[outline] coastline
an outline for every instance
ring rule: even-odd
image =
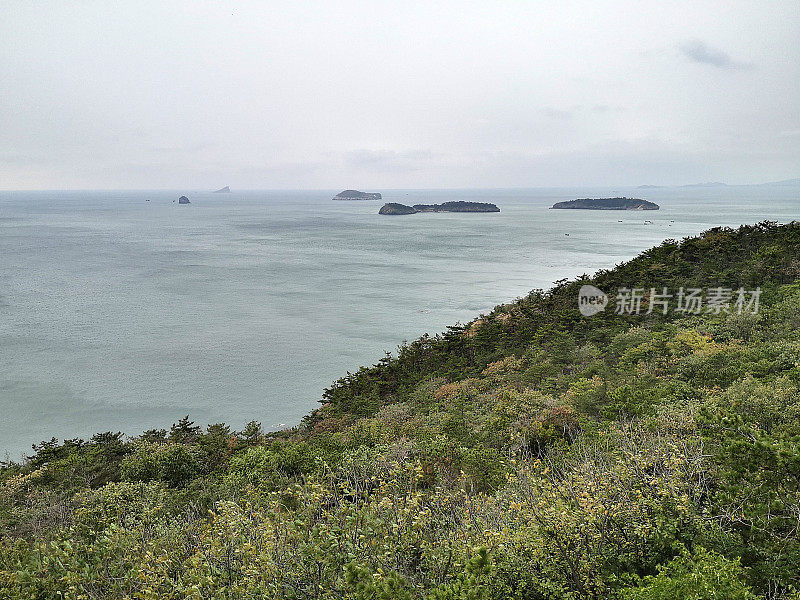
[[[546,210],[556,199],[594,194],[597,190],[553,190],[387,192],[385,200],[426,204],[461,199],[495,202],[504,209],[489,219],[451,213],[429,219],[395,220],[379,217],[370,203],[341,204],[318,192],[237,192],[230,195],[192,193],[192,211],[175,223],[173,192],[14,193],[0,195],[5,216],[0,247],[15,281],[3,291],[3,312],[20,324],[0,354],[16,377],[0,392],[0,409],[15,417],[0,425],[0,444],[16,457],[41,439],[87,437],[101,430],[122,430],[131,435],[190,415],[201,424],[223,421],[240,425],[255,417],[268,428],[279,423],[296,424],[317,405],[322,391],[345,372],[373,362],[405,340],[440,331],[559,279],[608,268],[669,237],[680,238],[718,224],[734,225],[766,216],[785,223],[795,212],[794,191],[721,190],[659,190],[660,210],[653,226],[634,221],[641,214]],[[25,314],[33,306],[59,329],[42,329]],[[113,289],[125,290],[135,310],[118,310]],[[33,278],[36,271],[56,266],[66,277]],[[358,247],[340,243],[344,232],[358,240]],[[197,319],[207,322],[207,331],[196,331]],[[19,253],[22,238],[34,251]],[[100,335],[105,328],[115,337]]]

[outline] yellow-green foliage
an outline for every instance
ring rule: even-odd
[[[26,462],[0,467],[0,599],[320,599],[513,600],[797,599],[800,583],[800,286],[794,280],[800,260],[800,226],[766,224],[735,231],[715,230],[698,239],[670,242],[592,280],[604,290],[617,285],[761,285],[765,291],[759,315],[724,314],[579,317],[574,302],[581,280],[515,301],[468,325],[403,346],[396,356],[341,379],[326,392],[326,404],[290,432],[264,434],[255,422],[239,433],[220,423],[201,429],[186,417],[169,430],[152,430],[133,440],[108,432],[87,441],[43,442]]]

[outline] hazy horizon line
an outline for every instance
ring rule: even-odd
[[[231,189],[230,193],[259,191],[264,192],[270,191],[281,192],[295,191],[320,192],[328,192],[344,189],[355,189],[387,191],[432,191],[465,190],[481,191],[563,189],[597,188],[606,189],[648,189],[693,187],[704,188],[727,187],[748,187],[778,185],[800,185],[800,178],[789,178],[781,180],[753,183],[702,182],[675,184],[617,184],[613,185],[591,184],[558,185],[540,186],[494,186],[480,187],[466,186],[444,187],[408,187],[396,188],[392,187],[378,188],[366,187],[362,188],[316,187],[281,187],[271,188],[245,187]],[[0,189],[0,192],[178,192],[182,191],[216,193],[216,191],[209,188],[174,187],[154,188],[28,188]]]

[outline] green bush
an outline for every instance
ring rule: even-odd
[[[756,598],[745,582],[743,570],[737,561],[729,560],[718,554],[699,547],[691,554],[687,552],[679,556],[660,569],[659,575],[643,577],[639,587],[623,590],[623,600],[747,600]]]
[[[122,478],[129,481],[145,481],[160,480],[172,487],[183,487],[202,472],[203,465],[200,459],[201,451],[198,447],[180,443],[155,444],[147,442],[141,442],[134,453],[122,461]]]

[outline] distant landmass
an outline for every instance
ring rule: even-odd
[[[722,182],[704,182],[700,183],[688,184],[679,186],[685,188],[698,188],[696,187],[704,188],[723,187],[727,187],[727,184]]]
[[[401,215],[414,214],[418,212],[415,208],[405,205],[397,203],[387,203],[379,210],[379,214],[384,215]]]
[[[704,182],[688,184],[667,186],[663,185],[654,185],[646,184],[637,186],[637,189],[658,189],[671,187],[690,188],[711,188],[734,187],[772,186],[800,186],[800,178],[790,179],[751,184],[729,184],[722,182]]]
[[[400,215],[413,214],[423,212],[459,212],[482,213],[496,213],[501,211],[494,203],[489,203],[458,201],[452,201],[439,204],[418,204],[413,206],[409,206],[397,203],[387,203],[379,210],[379,214],[388,215]]]
[[[757,185],[770,186],[800,186],[800,178],[796,178],[794,179],[790,179],[763,183]]]
[[[470,202],[464,201],[451,201],[440,204],[434,204],[430,205],[418,204],[412,207],[419,212],[500,212],[500,209],[493,203]]]
[[[355,190],[344,190],[338,194],[332,199],[337,200],[379,200],[383,198],[380,193],[368,193]]]
[[[640,199],[621,197],[615,198],[607,198],[593,199],[589,198],[566,201],[556,203],[550,208],[557,209],[573,209],[596,210],[658,210],[660,207],[655,203]]]
[[[214,191],[213,193],[231,193],[229,186],[226,186],[222,188]]]

